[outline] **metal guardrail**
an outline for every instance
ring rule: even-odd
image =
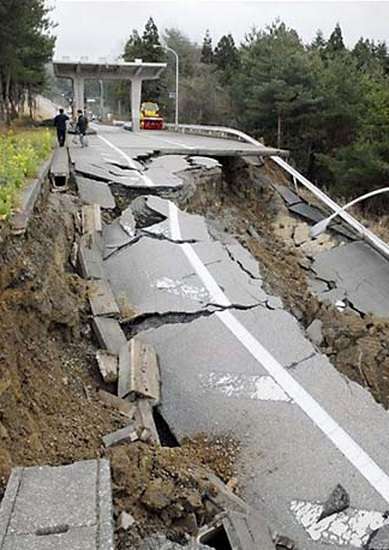
[[[226,127],[193,125],[179,125],[178,130],[173,123],[165,126],[170,130],[186,133],[197,133],[203,135],[207,135],[221,137],[233,138],[250,143],[260,148],[267,149],[264,145],[250,136],[238,130]],[[270,157],[274,162],[287,172],[327,206],[333,212],[338,211],[341,207],[327,195],[291,166],[279,156],[275,155]],[[344,221],[356,231],[359,236],[385,257],[389,260],[389,245],[373,233],[347,212],[342,211],[338,214]]]

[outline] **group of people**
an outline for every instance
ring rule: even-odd
[[[57,137],[59,146],[62,147],[65,145],[67,129],[68,121],[70,120],[68,115],[66,115],[63,108],[59,108],[59,113],[54,119],[54,125],[57,131]],[[75,128],[76,133],[79,137],[81,147],[87,147],[86,134],[88,127],[89,121],[85,114],[82,110],[77,110],[77,118]]]

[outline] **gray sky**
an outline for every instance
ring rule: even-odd
[[[230,1],[182,0],[170,1],[62,0],[49,0],[48,3],[53,6],[52,19],[59,24],[55,31],[57,35],[56,57],[69,56],[76,58],[88,55],[90,59],[115,56],[121,53],[123,45],[133,28],[142,31],[149,16],[153,17],[160,31],[170,27],[177,27],[193,41],[201,42],[206,28],[210,30],[214,43],[224,34],[231,32],[237,42],[241,40],[246,32],[254,25],[264,27],[279,17],[289,26],[296,29],[304,41],[311,41],[319,27],[327,38],[338,21],[341,25],[346,45],[351,46],[362,36],[389,42],[389,2],[321,1],[312,0],[302,1]]]

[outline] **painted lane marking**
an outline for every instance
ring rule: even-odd
[[[274,380],[271,376],[259,376],[237,375],[225,373],[223,374],[212,372],[208,376],[201,375],[200,379],[203,385],[206,389],[215,390],[229,398],[248,398],[252,400],[277,401],[281,401],[290,402],[290,398]]]
[[[293,500],[290,505],[290,509],[294,515],[297,521],[305,530],[313,541],[317,542],[335,544],[338,546],[353,546],[359,548],[363,548],[374,531],[389,523],[384,517],[382,513],[375,511],[362,510],[350,508],[346,511],[334,514],[318,522],[318,520],[323,510],[323,506],[321,504],[304,501]]]
[[[145,185],[150,187],[154,186],[154,182],[147,176],[144,175],[139,172],[132,158],[130,157],[119,148],[117,147],[107,139],[102,136],[98,134],[97,133],[97,137],[105,143],[119,154],[125,159],[128,164],[130,168],[137,172],[139,176],[143,181]]]
[[[287,371],[259,342],[229,310],[214,313],[227,328],[256,360],[273,378],[285,392],[301,409],[370,484],[385,501],[389,504],[389,477],[376,463],[326,411]],[[189,243],[179,245],[208,290],[213,298],[227,307],[232,305]],[[172,237],[177,240],[182,240],[178,217],[178,208],[169,200],[169,217]]]

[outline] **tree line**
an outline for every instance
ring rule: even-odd
[[[45,66],[52,57],[55,41],[55,37],[51,34],[52,26],[49,17],[49,10],[45,5],[45,0],[0,0],[0,120],[9,124],[17,117],[23,105],[27,102],[31,111],[35,95],[44,89],[47,78]]]
[[[159,100],[164,113],[172,119],[174,100],[169,98],[169,91],[174,91],[174,59],[162,49],[155,49],[154,45],[166,44],[178,53],[180,60],[180,121],[188,123],[230,125],[245,131],[269,144],[288,149],[301,171],[315,182],[346,198],[387,184],[389,169],[389,59],[387,45],[383,42],[362,38],[350,49],[345,46],[341,28],[338,23],[327,39],[319,29],[312,43],[305,44],[298,33],[278,20],[264,29],[253,28],[238,45],[231,34],[223,35],[215,46],[208,30],[201,45],[194,43],[178,29],[167,29],[161,35],[150,17],[141,36],[135,29],[124,46],[123,59],[130,61],[137,57],[150,61],[168,61],[168,68],[159,83],[150,83],[145,86],[144,99]],[[378,208],[386,205],[381,199],[374,204]]]

